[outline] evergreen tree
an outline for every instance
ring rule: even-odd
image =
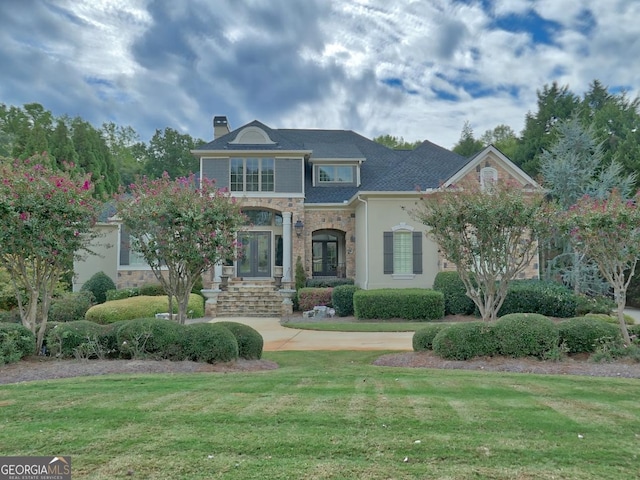
[[[71,163],[76,164],[78,161],[78,155],[75,149],[71,135],[66,123],[63,119],[58,119],[56,125],[56,126],[51,135],[49,143],[49,153],[55,160],[58,166],[60,167],[65,163]]]
[[[160,178],[166,171],[172,179],[180,177],[186,176],[199,171],[199,161],[189,152],[205,141],[196,139],[187,134],[182,134],[168,126],[164,131],[157,130],[149,143],[146,153],[147,158],[144,167],[143,171],[149,178]]]
[[[474,138],[474,133],[469,121],[465,121],[461,134],[461,136],[459,140],[452,150],[454,152],[465,157],[470,157],[483,150],[484,146],[483,142]]]

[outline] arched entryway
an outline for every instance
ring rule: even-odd
[[[312,240],[312,273],[313,277],[336,277],[341,278],[345,276],[345,236],[344,232],[333,230],[319,230],[313,233]]]
[[[246,230],[239,233],[238,238],[242,246],[242,255],[237,264],[237,276],[245,278],[261,278],[272,277],[272,265],[283,265],[283,218],[281,213],[276,211],[256,208],[242,209],[248,220]]]

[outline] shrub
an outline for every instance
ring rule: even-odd
[[[596,318],[588,317],[578,317],[565,320],[559,323],[558,327],[560,343],[565,345],[569,353],[574,353],[595,352],[600,340],[607,338],[620,338],[620,332],[618,327],[609,323],[604,322]]]
[[[533,356],[543,358],[550,352],[557,348],[559,344],[559,336],[557,327],[552,321],[543,315],[532,313],[514,313],[499,318],[492,327],[499,345],[499,353],[504,356],[517,357]]]
[[[354,279],[344,278],[312,278],[307,280],[305,286],[313,288],[323,288],[340,286],[345,285],[354,285]]]
[[[619,325],[619,321],[617,315],[618,314],[604,314],[591,313],[584,315],[588,317],[597,319],[612,324]],[[635,322],[634,318],[627,314],[624,314],[624,318],[625,322],[628,326],[634,324]]]
[[[264,342],[262,335],[255,329],[245,324],[229,321],[216,322],[216,324],[220,325],[228,329],[235,336],[238,346],[238,356],[241,358],[250,360],[259,359],[262,357]]]
[[[82,286],[81,291],[88,291],[92,293],[96,302],[100,304],[106,302],[106,292],[116,288],[116,285],[110,277],[101,271],[95,274]]]
[[[360,319],[381,319],[400,318],[408,320],[429,320],[443,318],[445,309],[443,293],[428,289],[380,289],[376,290],[359,290],[354,293],[353,299],[355,316]]]
[[[449,326],[448,324],[440,323],[433,323],[420,328],[421,329],[416,330],[412,339],[413,351],[424,351],[433,349],[433,340],[438,333],[444,328]]]
[[[103,325],[103,329],[99,337],[99,342],[104,354],[104,358],[117,358],[121,356],[120,347],[117,336],[120,327],[129,322],[128,320]]]
[[[332,288],[302,288],[298,293],[298,298],[299,308],[303,311],[312,310],[316,306],[332,306]]]
[[[504,302],[499,311],[499,316],[503,316],[514,313],[535,313],[546,316],[565,318],[575,316],[577,301],[576,295],[563,285],[554,282],[534,280],[517,280],[510,283]]]
[[[47,328],[45,343],[48,352],[51,356],[67,358],[77,356],[80,351],[87,352],[91,346],[94,355],[87,353],[82,357],[89,358],[95,358],[100,357],[97,347],[99,338],[103,331],[103,327],[95,323],[84,320],[53,324],[51,328]]]
[[[492,356],[496,354],[498,350],[498,345],[493,330],[490,325],[484,322],[466,322],[462,323],[451,324],[439,331],[434,338],[432,344],[434,353],[443,358],[457,360],[465,360],[480,356]]]
[[[119,349],[122,357],[135,359],[146,358],[180,360],[187,358],[185,327],[170,320],[150,318],[139,318],[124,323],[117,329],[116,336]]]
[[[86,312],[92,305],[92,301],[93,293],[87,290],[73,293],[68,293],[58,298],[53,299],[51,305],[49,312],[48,319],[53,322],[66,322],[84,320]]]
[[[354,314],[353,297],[355,293],[360,288],[354,285],[344,284],[346,285],[340,285],[333,288],[331,300],[337,315],[342,317],[346,316],[350,316]]]
[[[628,331],[630,336],[635,336],[637,342],[639,338],[640,340],[640,324],[636,325],[632,325],[628,327]]]
[[[298,256],[296,261],[295,270],[295,286],[296,292],[305,287],[307,279],[303,264],[300,256]]]
[[[21,318],[19,310],[15,308],[9,311],[0,310],[0,323],[21,323]]]
[[[0,323],[0,365],[16,362],[25,357],[34,354],[36,347],[36,339],[34,334],[28,329],[21,324],[11,323]]]
[[[433,286],[434,290],[442,292],[444,296],[445,310],[445,315],[470,315],[474,313],[476,307],[472,299],[466,295],[466,288],[456,271],[450,272],[440,272],[436,275]]]
[[[166,294],[163,286],[159,283],[147,283],[147,284],[140,286],[138,290],[140,296],[165,296]]]
[[[106,301],[118,300],[133,297],[139,295],[139,290],[136,288],[128,288],[126,289],[110,290],[106,292]]]
[[[237,359],[239,355],[239,347],[235,336],[228,328],[216,323],[198,323],[189,325],[185,327],[185,348],[188,359],[200,362],[212,363],[233,361]]]
[[[595,314],[604,314],[609,315],[616,307],[615,302],[610,298],[603,296],[597,296],[593,297],[585,295],[578,295],[577,297],[576,316],[583,316],[590,313]]]
[[[123,320],[129,320],[139,318],[148,318],[153,316],[158,313],[163,313],[168,311],[168,297],[148,296],[138,296],[119,300],[109,301],[99,305],[95,305],[88,310],[85,316],[86,319],[97,323],[105,324]],[[202,297],[195,294],[191,294],[189,299],[188,310],[194,312],[189,315],[195,318],[204,317],[204,302]],[[174,302],[174,314],[177,310],[177,302]]]

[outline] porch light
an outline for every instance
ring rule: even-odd
[[[294,225],[294,227],[297,237],[301,237],[304,226],[303,222],[299,219],[298,219]]]

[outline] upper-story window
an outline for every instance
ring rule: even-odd
[[[485,167],[480,170],[480,177],[481,189],[485,190],[496,184],[498,180],[498,172],[495,168],[491,167]]]
[[[354,168],[351,166],[329,165],[318,165],[318,179],[319,183],[354,183]]]
[[[230,191],[261,192],[274,192],[274,158],[232,158],[230,161]]]

